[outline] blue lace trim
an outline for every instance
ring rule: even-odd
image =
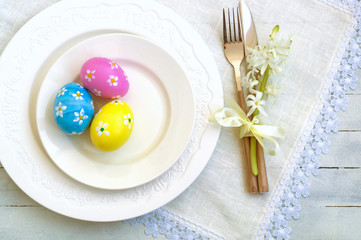
[[[284,178],[285,182],[283,192],[279,194],[280,198],[275,201],[274,208],[271,215],[264,223],[257,235],[257,239],[275,240],[286,240],[290,239],[290,234],[292,230],[287,223],[292,219],[298,219],[301,208],[298,202],[298,199],[309,196],[310,185],[307,180],[312,175],[317,176],[319,172],[318,169],[320,165],[318,159],[319,154],[327,154],[330,143],[328,139],[328,134],[337,132],[340,122],[336,117],[336,113],[347,110],[348,99],[345,94],[351,90],[356,89],[358,80],[355,76],[355,70],[361,67],[361,5],[360,0],[337,0],[325,2],[337,5],[335,6],[349,6],[353,11],[353,17],[356,21],[351,27],[349,34],[349,42],[347,44],[346,49],[340,57],[341,61],[338,70],[333,77],[332,86],[327,94],[320,113],[317,118],[310,135],[305,140],[305,145],[299,156],[295,161],[295,167],[289,178]]]
[[[293,163],[295,164],[288,176],[283,178],[281,184],[285,186],[275,197],[272,204],[271,215],[265,217],[256,238],[258,239],[277,240],[285,240],[290,239],[291,229],[288,225],[288,222],[293,219],[298,219],[301,208],[298,202],[298,199],[309,196],[310,185],[307,179],[312,175],[317,176],[319,172],[318,169],[320,165],[318,159],[319,154],[327,154],[330,143],[328,139],[328,134],[337,132],[340,121],[336,118],[336,114],[347,109],[348,100],[346,94],[348,91],[356,89],[358,80],[355,76],[355,70],[361,67],[361,5],[360,0],[320,0],[325,2],[338,8],[341,6],[349,6],[353,11],[353,17],[356,21],[349,33],[350,40],[347,44],[346,49],[341,57],[341,63],[336,73],[331,76],[334,80],[326,96],[321,112],[318,116],[313,127],[305,140],[305,144],[303,149]],[[146,227],[145,234],[155,237],[162,235],[170,239],[185,239],[189,240],[208,239],[225,239],[225,238],[188,221],[162,208],[140,217],[124,221],[132,226],[142,224]]]
[[[163,208],[158,209],[145,215],[135,218],[128,220],[123,221],[132,226],[134,226],[138,224],[142,224],[146,227],[145,234],[152,236],[156,238],[160,235],[163,235],[169,239],[176,240],[184,239],[185,240],[219,240],[224,238],[220,236],[186,220],[168,211]]]

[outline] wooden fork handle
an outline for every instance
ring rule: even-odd
[[[248,189],[250,193],[257,193],[258,191],[258,185],[257,178],[256,176],[252,174],[250,158],[250,139],[249,137],[245,137],[241,140],[243,141],[245,156],[246,168],[248,185]],[[246,107],[244,95],[242,89],[240,89],[239,91],[238,89],[239,100],[241,108],[246,112]]]

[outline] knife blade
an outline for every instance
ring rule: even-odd
[[[245,57],[247,57],[250,53],[250,51],[246,48],[254,48],[256,47],[258,43],[257,36],[255,28],[253,19],[250,11],[245,1],[241,0],[239,3],[240,14],[242,29],[242,37],[244,44],[245,50]]]

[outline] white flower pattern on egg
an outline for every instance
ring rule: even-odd
[[[108,123],[104,123],[104,125],[102,121],[101,120],[96,128],[97,133],[98,131],[97,135],[100,136],[102,136],[103,132],[106,136],[108,136],[111,134],[107,131],[104,130],[107,129],[109,125]]]
[[[83,115],[85,114],[84,109],[80,109],[82,110],[79,112],[74,112],[74,115],[77,117],[72,121],[76,122],[80,123],[78,124],[80,125],[84,122],[82,121],[88,118],[88,116],[87,115]]]
[[[96,89],[93,90],[94,95],[99,96],[101,96],[101,91]]]
[[[90,82],[94,79],[95,79],[94,72],[95,74],[95,70],[91,71],[92,70],[87,70],[87,74],[85,75],[85,79],[89,80],[87,81]]]
[[[115,96],[110,97],[113,99],[118,99],[122,97],[119,95]]]
[[[77,93],[72,94],[73,98],[74,96],[76,100],[83,100],[83,96],[82,98],[83,94],[84,93],[80,93],[80,91],[77,91]]]
[[[116,76],[110,75],[108,80],[106,81],[108,82],[110,86],[117,86],[118,84],[117,80],[118,82],[118,77]]]
[[[55,107],[56,112],[56,116],[60,116],[62,119],[63,115],[63,111],[67,109],[67,106],[62,106],[62,104],[63,103],[59,102],[57,107]]]
[[[118,69],[119,65],[118,67],[118,64],[112,61],[110,62],[109,63],[111,67],[111,69]]]
[[[58,93],[57,97],[58,97],[62,95],[64,95],[67,90],[64,86]]]
[[[131,129],[131,125],[132,121],[130,113],[126,114],[128,115],[123,115],[124,121],[124,125],[128,126],[128,129]]]
[[[113,104],[118,105],[119,104],[123,105],[125,104],[121,101],[116,100],[114,101],[113,101],[109,104]]]

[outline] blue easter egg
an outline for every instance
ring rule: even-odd
[[[78,135],[83,133],[87,129],[91,122],[94,115],[94,108],[93,101],[90,95],[86,89],[79,84],[75,83],[68,83],[61,88],[57,94],[55,98],[53,109],[53,115],[56,123],[59,128],[67,134],[72,135]]]

